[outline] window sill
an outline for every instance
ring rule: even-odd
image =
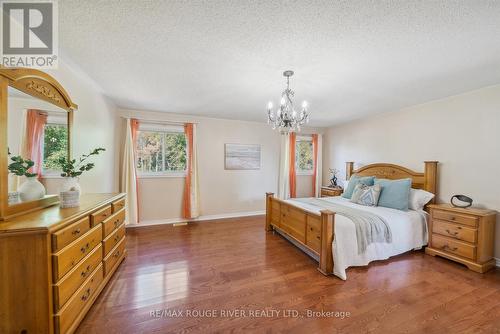
[[[296,172],[296,175],[299,176],[313,176],[313,172],[311,171],[299,171],[301,172]]]
[[[186,173],[164,173],[160,174],[139,174],[137,175],[138,179],[158,178],[184,178],[186,177]]]

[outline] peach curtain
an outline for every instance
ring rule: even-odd
[[[295,198],[296,196],[296,172],[295,163],[296,141],[296,134],[294,133],[290,133],[289,136],[289,152],[290,150],[289,159],[289,182],[290,194],[290,198]]]
[[[199,217],[198,198],[198,179],[197,162],[196,139],[196,128],[195,124],[189,123],[184,124],[184,132],[186,136],[187,144],[187,164],[183,198],[183,218],[188,219]]]
[[[318,153],[318,135],[313,133],[312,137],[313,155],[313,165],[312,186],[312,196],[315,197],[316,195],[317,185],[317,181]]]
[[[130,126],[132,143],[133,149],[134,169],[136,188],[136,199],[137,213],[137,217],[140,217],[140,211],[139,200],[140,192],[137,174],[137,137],[139,129],[139,124],[140,126],[139,120],[135,119],[130,119]]]
[[[29,158],[35,163],[31,170],[34,173],[38,174],[38,177],[41,177],[43,164],[42,147],[42,143],[44,136],[44,128],[47,122],[47,114],[35,109],[27,109],[26,124],[26,140],[23,154],[24,158]]]
[[[139,224],[138,195],[138,184],[136,166],[136,148],[139,123],[136,119],[127,119],[126,129],[126,133],[122,165],[122,171],[120,183],[120,190],[126,193],[126,204],[127,208],[126,213],[126,224]]]

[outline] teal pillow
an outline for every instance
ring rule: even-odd
[[[342,197],[349,199],[351,199],[354,190],[357,184],[361,183],[362,184],[369,186],[373,186],[375,177],[371,176],[363,177],[355,175],[352,175],[350,179],[347,187],[342,195]]]
[[[379,206],[391,208],[406,211],[408,210],[409,201],[409,197],[412,181],[411,179],[400,179],[396,180],[378,179],[376,177],[374,183],[382,186],[382,190],[379,198],[378,205]]]

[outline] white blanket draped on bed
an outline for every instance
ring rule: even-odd
[[[333,203],[348,206],[374,213],[382,217],[386,221],[390,228],[392,233],[392,243],[372,243],[367,247],[365,252],[358,254],[358,250],[355,225],[350,219],[340,215],[335,215],[335,234],[333,244],[334,274],[345,281],[346,277],[346,268],[353,266],[363,266],[374,260],[383,260],[388,258],[414,249],[418,249],[426,245],[428,240],[427,231],[427,213],[414,211],[404,211],[381,207],[370,207],[352,203],[347,199],[340,197],[329,197],[323,199]],[[302,208],[310,212],[317,213],[322,210],[316,206],[307,204],[296,200],[291,199],[286,201],[291,204]]]

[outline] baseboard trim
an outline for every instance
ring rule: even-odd
[[[152,220],[142,221],[138,224],[126,225],[127,228],[137,228],[149,226],[164,225],[179,223],[188,222],[200,222],[221,219],[244,217],[263,215],[265,214],[265,210],[260,211],[242,212],[212,215],[206,215],[193,219],[175,218],[156,220]]]

